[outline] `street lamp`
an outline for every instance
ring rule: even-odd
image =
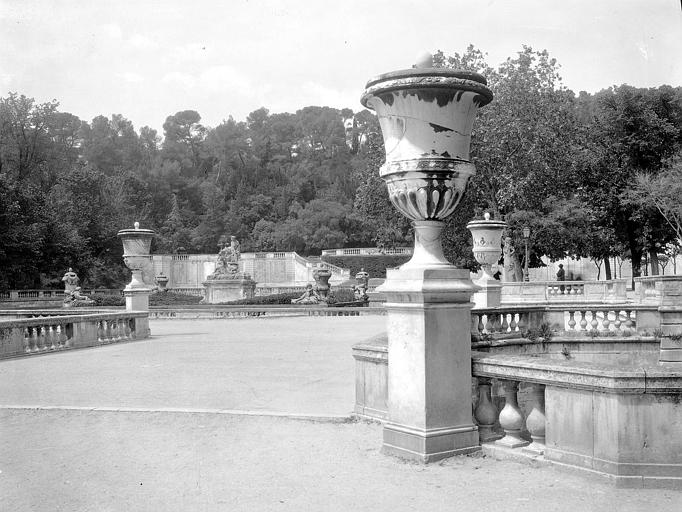
[[[530,234],[530,228],[526,226],[523,229],[523,235],[525,242],[525,256],[524,273],[523,278],[524,282],[529,282],[529,246],[528,246]]]

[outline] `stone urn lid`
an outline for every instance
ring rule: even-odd
[[[430,95],[426,92],[422,93],[426,96],[434,96],[423,98],[429,100],[435,99],[446,103],[450,98],[439,97],[446,93],[436,91],[444,89],[451,91],[469,91],[477,93],[475,100],[479,107],[486,105],[492,101],[493,93],[487,86],[487,82],[484,76],[472,71],[428,67],[426,68],[415,68],[399,70],[378,75],[367,82],[365,91],[360,100],[364,107],[373,108],[367,101],[372,97],[398,90],[417,89],[424,91],[430,89],[435,89]]]
[[[155,233],[153,230],[147,229],[143,229],[139,228],[139,222],[134,222],[134,229],[123,229],[118,232],[116,236],[123,238],[140,238],[153,237]]]
[[[503,229],[507,227],[507,223],[505,221],[497,220],[490,220],[490,214],[486,212],[483,220],[474,220],[469,222],[465,227],[470,230],[475,229]]]

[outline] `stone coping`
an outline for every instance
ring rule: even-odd
[[[646,363],[628,368],[599,363],[554,360],[544,356],[491,355],[474,351],[472,355],[472,374],[477,377],[487,377],[524,382],[529,382],[559,387],[592,390],[611,393],[631,394],[654,393],[682,393],[682,368],[676,369],[661,367]]]
[[[147,318],[149,313],[140,311],[136,312],[126,311],[100,311],[81,314],[63,314],[53,315],[48,312],[39,311],[45,316],[5,320],[0,319],[0,328],[25,327],[41,326],[47,324],[51,325],[103,320],[126,318]],[[36,311],[12,311],[15,313],[36,314]]]

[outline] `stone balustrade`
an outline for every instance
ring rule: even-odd
[[[635,284],[635,293],[640,303],[651,303],[663,306],[680,306],[682,303],[682,275],[660,275],[656,276],[651,276],[634,278]]]
[[[472,374],[478,382],[479,391],[474,416],[479,427],[480,440],[492,454],[513,454],[515,450],[553,462],[585,469],[605,476],[621,487],[682,487],[682,440],[669,429],[682,420],[682,372],[663,369],[645,361],[629,366],[554,360],[548,358],[482,354],[474,352],[472,356]],[[497,401],[490,392],[496,386],[503,396]]]
[[[148,316],[146,312],[123,312],[102,313],[98,312],[78,315],[65,314],[52,316],[35,316],[31,318],[16,318],[0,321],[0,359],[24,355],[30,355],[73,348],[89,347],[109,343],[145,338],[149,336]]]
[[[62,299],[64,295],[64,290],[42,289],[28,289],[24,290],[8,290],[0,291],[0,300],[8,301],[47,300]],[[79,291],[85,295],[123,295],[122,290],[118,289],[86,289]]]
[[[389,255],[410,255],[414,252],[412,247],[399,247],[395,248],[386,249],[378,248],[350,248],[334,249],[322,250],[322,256],[338,256],[359,255],[366,256]]]
[[[502,303],[542,303],[565,302],[585,302],[592,303],[599,302],[603,303],[622,302],[627,301],[626,279],[604,281],[541,281],[519,282],[502,282]]]

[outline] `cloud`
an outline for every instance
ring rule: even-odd
[[[194,88],[196,80],[193,76],[186,73],[174,71],[166,74],[162,79],[162,83],[167,85],[180,87],[180,88],[188,90]]]
[[[113,23],[109,23],[101,26],[100,29],[100,33],[112,39],[120,39],[122,36],[122,30],[118,25]]]
[[[194,75],[185,72],[175,71],[168,73],[162,78],[162,82],[167,85],[179,87],[185,90],[204,93],[216,93],[228,95],[254,96],[254,91],[249,79],[243,74],[231,66],[223,65],[210,67]]]
[[[249,78],[231,66],[223,65],[218,66],[213,66],[203,71],[199,76],[198,82],[199,86],[208,91],[226,93],[234,93],[247,96],[252,95],[253,91]]]
[[[146,36],[140,34],[136,34],[131,36],[128,42],[135,48],[142,50],[146,50],[158,48],[158,43],[152,39]]]
[[[130,83],[139,83],[144,81],[144,78],[140,75],[136,73],[132,72],[125,72],[117,74],[119,75],[117,76],[124,81]]]

